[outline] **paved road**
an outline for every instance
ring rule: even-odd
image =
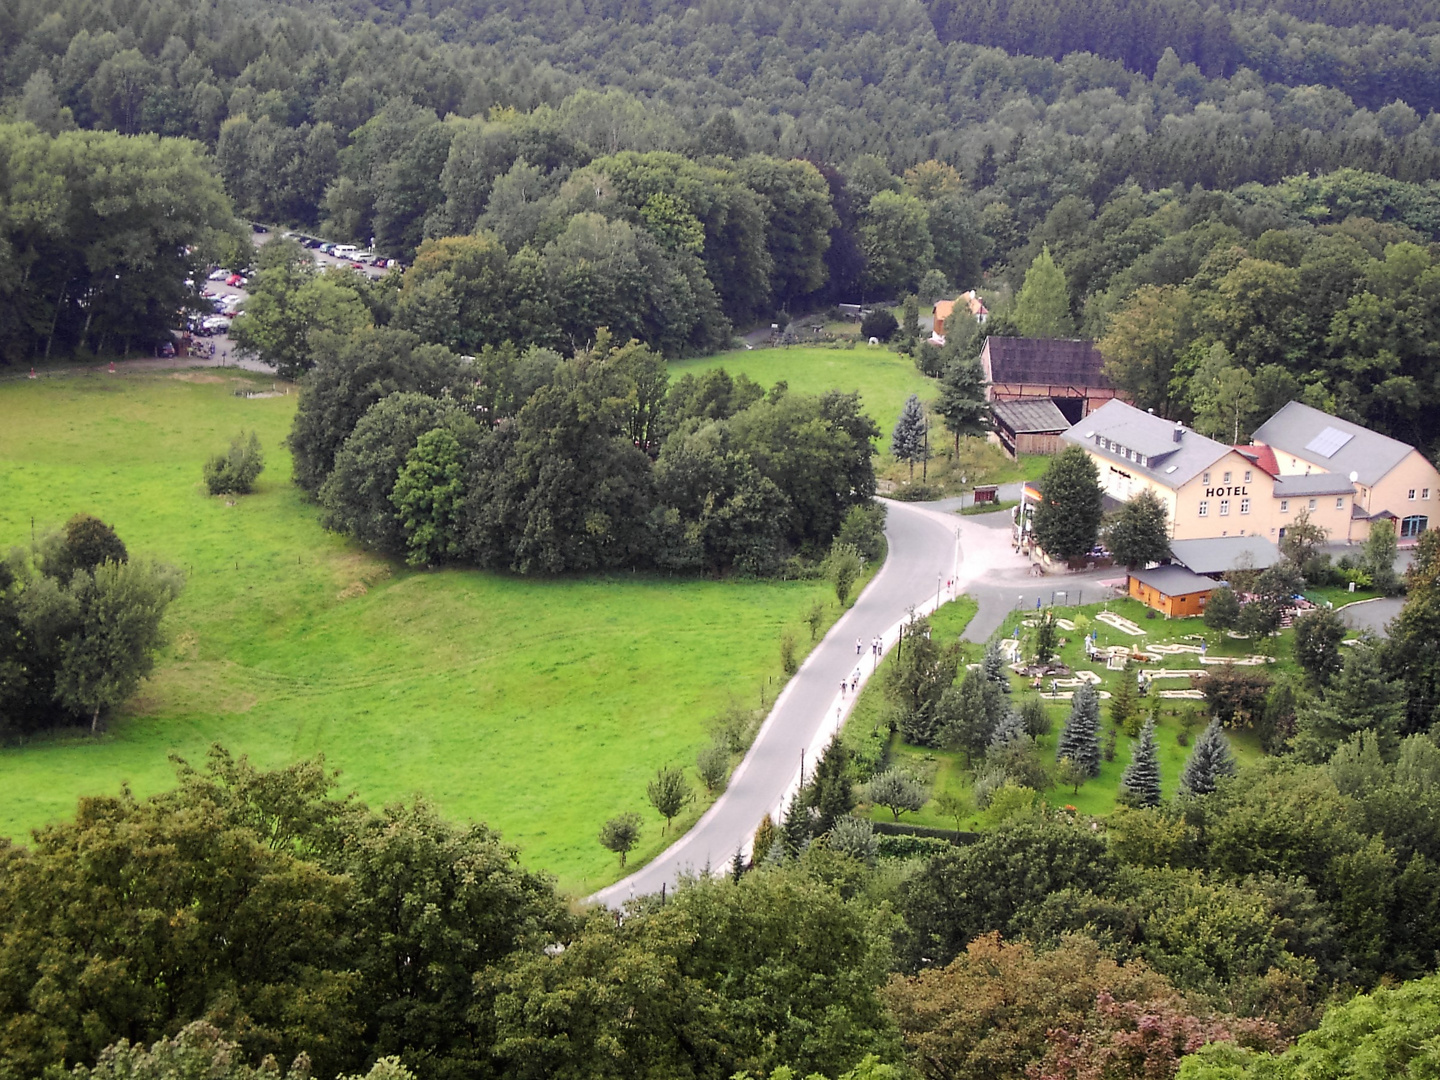
[[[720,872],[740,848],[748,849],[755,830],[767,812],[777,819],[800,784],[801,751],[808,772],[858,695],[839,696],[840,680],[861,665],[862,681],[873,671],[868,642],[881,635],[888,651],[910,609],[933,611],[939,591],[942,600],[967,589],[972,582],[1019,563],[1009,546],[1008,530],[968,527],[973,520],[914,504],[888,502],[888,560],[852,608],[840,619],[783,690],[725,792],[693,828],[651,863],[590,899],[615,906],[634,896],[659,892],[663,883],[673,887],[679,875],[696,873],[708,867]],[[856,654],[856,637],[865,643],[861,657]]]
[[[1385,636],[1386,625],[1400,613],[1404,601],[1400,598],[1381,598],[1347,605],[1340,609],[1341,617],[1347,627],[1360,630],[1368,630],[1381,637]]]

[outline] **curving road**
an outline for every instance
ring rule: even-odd
[[[778,820],[801,782],[802,751],[807,775],[859,694],[839,695],[840,682],[860,665],[862,682],[874,668],[868,642],[880,635],[888,652],[911,609],[927,614],[940,601],[962,593],[972,583],[1016,567],[1007,530],[918,505],[886,501],[889,510],[886,531],[889,550],[886,562],[855,603],[816,646],[780,694],[748,753],[735,771],[726,790],[691,830],[647,865],[589,899],[616,907],[633,897],[661,891],[662,884],[674,888],[677,878],[710,868],[721,872],[739,850],[748,851],[755,830],[766,813]],[[856,652],[856,638],[865,642],[860,657]]]

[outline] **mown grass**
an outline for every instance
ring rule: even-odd
[[[630,864],[651,857],[704,810],[701,798],[661,837],[661,820],[645,802],[645,784],[659,766],[678,762],[694,777],[694,754],[708,740],[707,721],[734,699],[749,708],[773,700],[781,681],[778,641],[788,631],[805,650],[811,638],[802,616],[818,600],[836,616],[833,594],[823,582],[715,582],[641,575],[535,580],[469,570],[413,571],[383,562],[318,526],[316,510],[290,482],[290,459],[283,445],[297,397],[234,397],[235,386],[269,387],[269,378],[186,372],[135,376],[91,374],[0,384],[0,546],[29,542],[32,517],[40,530],[85,510],[113,523],[130,548],[185,567],[189,584],[168,619],[172,640],[154,675],[102,738],[51,738],[0,750],[0,834],[21,837],[27,829],[73,815],[77,797],[130,788],[142,796],[172,784],[171,752],[198,760],[215,740],[270,767],[322,752],[342,773],[341,784],[375,805],[422,793],[451,818],[486,820],[520,848],[526,864],[553,872],[567,889],[583,893],[617,878],[616,859],[594,839],[604,818],[629,809],[642,812],[646,830]],[[242,428],[258,430],[268,461],[255,494],[230,502],[204,494],[201,462]]]
[[[1111,690],[1121,675],[1083,657],[1083,634],[1094,630],[1099,646],[1205,640],[1207,655],[1236,657],[1268,652],[1276,661],[1263,667],[1272,676],[1299,672],[1291,654],[1292,632],[1286,631],[1263,648],[1210,630],[1198,619],[1173,620],[1147,619],[1145,606],[1127,598],[1078,608],[1055,608],[1056,615],[1077,622],[1076,632],[1063,632],[1060,659],[1073,669],[1094,670],[1101,678],[1101,690]],[[846,738],[852,746],[874,739],[885,740],[889,763],[910,770],[929,784],[933,798],[920,812],[903,815],[902,822],[955,829],[956,821],[939,813],[934,797],[951,790],[971,796],[975,772],[960,752],[910,746],[888,733],[889,710],[882,678],[869,681],[846,727]],[[1174,797],[1195,737],[1208,721],[1203,701],[1162,699],[1157,736],[1164,797]],[[1054,786],[1041,795],[1054,806],[1073,806],[1084,814],[1103,815],[1115,810],[1120,792],[1120,778],[1131,757],[1133,740],[1118,732],[1113,760],[1102,760],[1100,775],[1078,788]],[[1056,740],[1070,708],[1068,700],[1050,700],[1043,687],[1040,695],[1052,720],[1052,733],[1037,741],[1041,760],[1049,766],[1054,763]],[[935,633],[959,634],[974,614],[972,600],[970,608],[948,605],[934,618]],[[1228,732],[1238,762],[1252,762],[1262,755],[1257,735],[1247,729]],[[1106,608],[1129,619],[1147,631],[1144,637],[1135,638],[1093,618]],[[1180,653],[1144,668],[1200,669],[1197,655]],[[1009,637],[1018,625],[1023,642],[1031,631],[1023,624],[1034,617],[1034,612],[1014,612],[998,633]],[[1018,707],[1025,695],[1036,693],[1022,677],[1012,675],[1012,704]],[[961,824],[968,828],[983,828],[992,823],[988,814],[974,809]],[[1101,702],[1103,747],[1114,726],[1110,719],[1108,699]],[[1189,685],[1181,678],[1156,683],[1162,689],[1184,689]],[[1153,686],[1149,696],[1141,700],[1142,711],[1148,716],[1157,690]],[[873,819],[891,821],[890,810],[869,808]],[[978,661],[983,647],[971,644],[966,654],[967,661]],[[1134,679],[1139,669],[1133,664],[1124,676]],[[893,653],[881,666],[891,663]]]
[[[894,425],[909,394],[916,393],[924,400],[933,399],[938,392],[938,382],[921,374],[910,357],[877,345],[858,344],[853,348],[827,348],[811,346],[788,346],[734,351],[707,357],[669,363],[672,378],[723,366],[731,375],[742,373],[767,388],[784,380],[791,390],[814,395],[834,388],[846,392],[859,391],[866,410],[881,428],[880,450],[887,450]]]

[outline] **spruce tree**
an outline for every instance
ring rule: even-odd
[[[1022,739],[1029,739],[1024,718],[1017,712],[1013,710],[1007,710],[996,726],[989,740],[988,750],[994,752]]]
[[[1069,338],[1075,335],[1075,326],[1071,310],[1070,292],[1064,271],[1054,262],[1047,245],[1031,264],[1015,303],[1014,316],[1023,336],[1034,338]]]
[[[847,768],[848,752],[837,734],[832,740],[816,767],[814,776],[808,791],[808,804],[816,810],[815,832],[820,835],[830,831],[837,820],[848,814],[856,802]]]
[[[961,357],[951,361],[942,372],[940,391],[935,407],[954,438],[954,450],[957,455],[961,436],[985,436],[991,429],[991,407],[986,397],[987,384],[978,358]]]
[[[1220,778],[1233,775],[1237,769],[1229,742],[1218,719],[1212,721],[1198,739],[1183,771],[1180,784],[1182,791],[1192,795],[1205,795],[1214,791]]]
[[[927,424],[924,409],[917,394],[911,394],[905,403],[892,434],[891,452],[897,461],[908,462],[910,469],[910,477],[913,481],[913,468],[916,461],[921,459],[925,450]]]
[[[998,639],[993,639],[986,645],[981,664],[981,669],[986,678],[1004,688],[1008,685],[1008,678],[1004,661],[1004,656]]]
[[[1141,730],[1138,742],[1134,748],[1131,761],[1122,773],[1121,786],[1135,805],[1144,806],[1157,806],[1161,797],[1161,781],[1157,747],[1155,737],[1155,722],[1152,717],[1146,721]]]
[[[1070,712],[1062,729],[1057,744],[1057,760],[1068,759],[1089,778],[1099,775],[1101,754],[1099,736],[1100,722],[1098,693],[1092,684],[1085,683],[1075,691]]]
[[[1111,722],[1133,737],[1137,732],[1140,713],[1140,703],[1136,678],[1127,665],[1113,685],[1109,708]]]
[[[811,812],[800,794],[791,800],[783,819],[780,832],[780,839],[786,854],[792,857],[797,857],[808,847],[811,835]]]

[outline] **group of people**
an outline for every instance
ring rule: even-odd
[[[842,698],[857,691],[862,671],[858,665],[851,675],[840,680],[840,693]],[[883,654],[883,640],[878,636],[871,640],[869,648],[872,656],[878,664],[879,659]],[[856,638],[856,656],[862,656],[865,650],[865,644],[862,638]]]

